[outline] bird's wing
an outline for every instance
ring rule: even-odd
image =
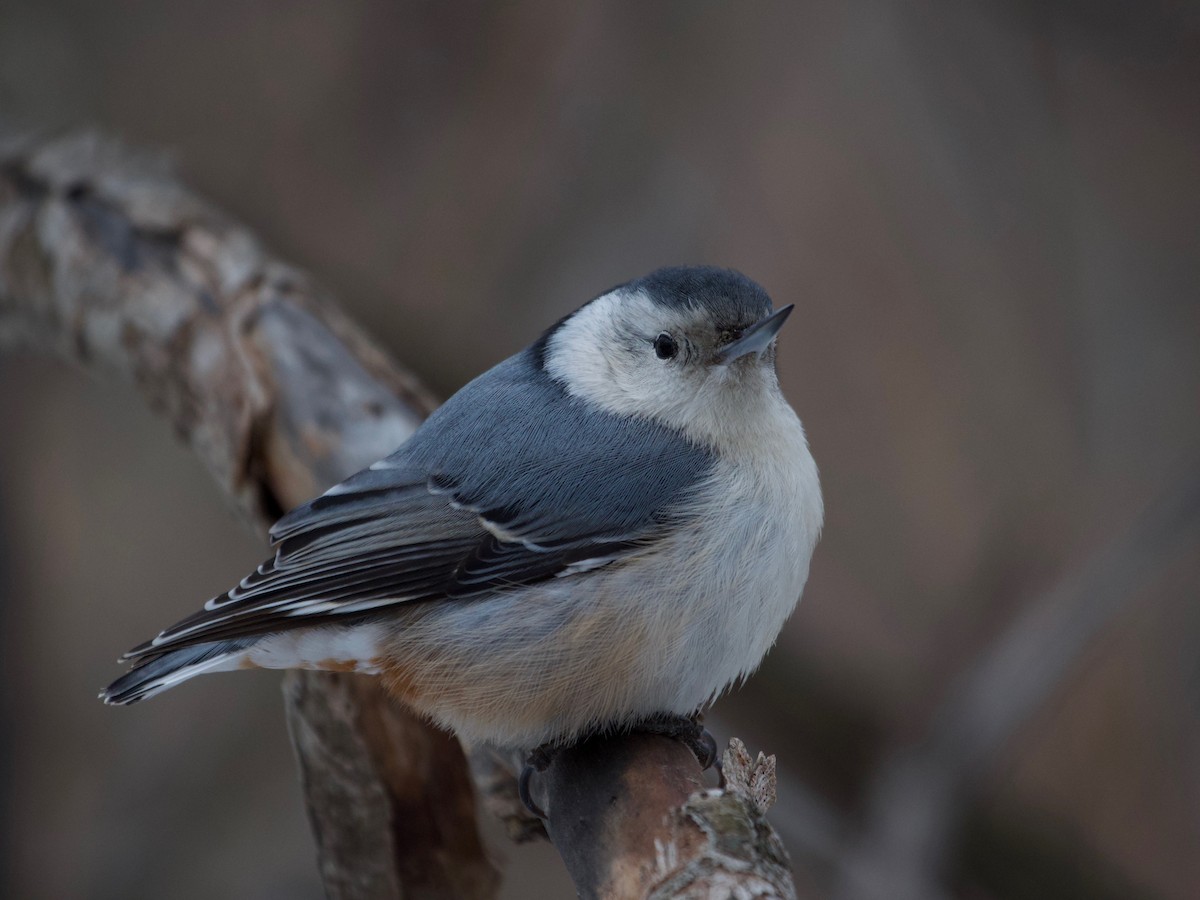
[[[633,553],[659,538],[712,465],[711,453],[654,424],[598,412],[539,374],[532,349],[497,367],[456,394],[399,451],[282,517],[270,531],[277,553],[228,593],[211,599],[203,609],[126,654],[126,658],[147,658],[181,646],[354,618],[396,604],[429,599],[476,597],[558,576],[582,572]]]

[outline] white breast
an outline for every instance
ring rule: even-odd
[[[720,461],[697,508],[697,523],[677,536],[671,552],[677,569],[665,577],[678,584],[680,611],[688,623],[674,651],[675,707],[697,706],[758,667],[797,603],[807,579],[812,552],[822,527],[823,509],[816,468],[799,422],[789,408],[787,416],[776,420],[784,426],[770,434],[760,434],[751,452]]]

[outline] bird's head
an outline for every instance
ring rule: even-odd
[[[717,446],[766,424],[762,419],[783,405],[775,370],[775,338],[793,307],[774,310],[769,296],[757,283],[735,271],[712,267],[664,268],[608,291],[560,322],[546,337],[543,358],[547,372],[573,394],[612,413],[644,417],[682,431],[695,440]]]

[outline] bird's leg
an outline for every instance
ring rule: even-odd
[[[720,769],[718,749],[715,739],[703,724],[703,715],[698,712],[690,716],[668,713],[656,714],[633,724],[629,731],[662,735],[681,741],[693,754],[704,771],[715,765]]]

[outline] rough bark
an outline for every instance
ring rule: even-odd
[[[269,255],[250,232],[186,190],[161,163],[91,134],[49,140],[5,135],[0,129],[0,341],[54,350],[70,361],[119,371],[132,379],[204,461],[221,487],[261,532],[285,510],[396,448],[433,405],[414,377],[389,360],[307,276]],[[321,673],[292,673],[286,683],[287,709],[327,893],[332,897],[489,897],[499,880],[475,830],[473,795],[463,755],[454,739],[388,703],[374,679]],[[748,785],[773,783],[773,768],[730,757],[731,789],[704,791],[691,753],[664,739],[626,735],[566,751],[537,784],[553,838],[584,896],[613,897],[780,896],[793,896],[785,855]],[[512,762],[482,751],[473,756],[488,807],[501,812],[513,831],[532,835],[541,827],[516,805]]]
[[[310,821],[319,850],[319,866],[327,894],[332,897],[403,897],[474,898],[494,895],[497,873],[480,854],[471,784],[456,740],[380,697],[375,679],[336,673],[318,678],[293,671],[284,680],[287,716],[307,801]]]
[[[664,898],[795,898],[788,857],[780,840],[764,816],[775,799],[775,759],[761,755],[753,762],[741,742],[734,739],[722,757],[726,788],[705,789],[701,771],[690,751],[674,740],[650,734],[618,738],[594,739],[558,753],[549,769],[533,781],[534,797],[547,813],[549,832],[584,900],[633,897]]]

